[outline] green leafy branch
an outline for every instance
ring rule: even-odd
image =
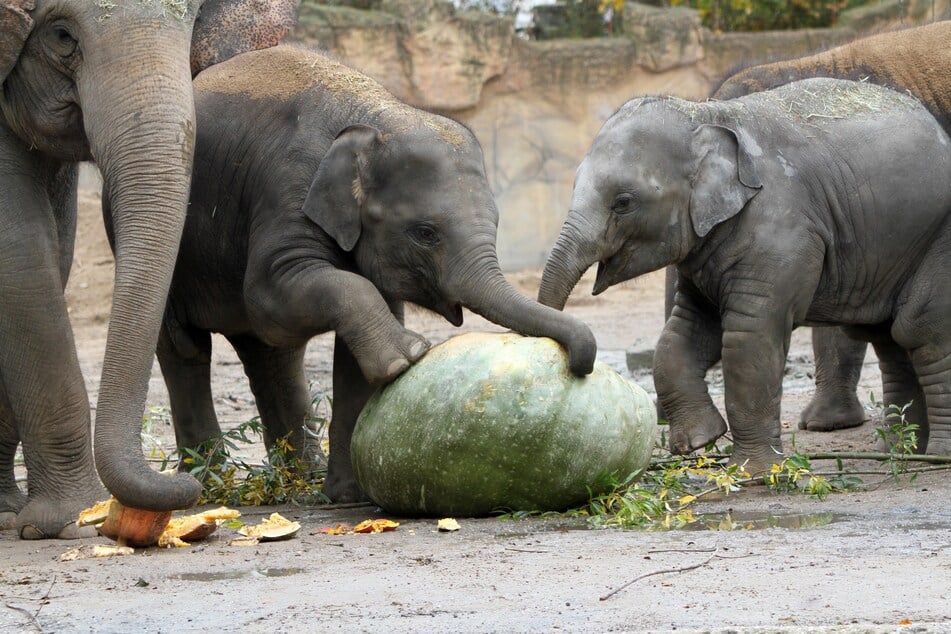
[[[249,461],[243,457],[247,446],[262,443],[264,429],[259,417],[247,421],[196,448],[187,448],[167,452],[156,432],[156,424],[172,424],[168,408],[150,408],[143,420],[141,433],[144,451],[149,458],[161,463],[162,469],[177,466],[195,477],[202,484],[203,492],[199,504],[222,504],[231,506],[294,504],[324,504],[330,501],[321,491],[326,472],[325,466],[315,466],[313,458],[304,455],[285,438],[277,439],[268,450],[265,458],[260,464]],[[314,411],[319,413],[312,419],[317,432],[311,432],[309,426],[305,426],[305,432],[322,439],[329,417],[322,414],[321,404],[326,401],[327,407],[331,406],[330,399],[319,393],[313,400]]]

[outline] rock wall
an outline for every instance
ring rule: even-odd
[[[625,33],[619,37],[582,40],[527,41],[516,37],[511,19],[477,12],[458,12],[445,0],[383,0],[382,10],[373,12],[329,7],[303,1],[299,26],[289,39],[323,48],[378,80],[407,103],[451,116],[471,127],[484,147],[488,176],[500,208],[499,257],[504,270],[541,267],[567,213],[575,169],[605,119],[631,97],[647,94],[668,94],[697,99],[706,97],[719,79],[738,65],[799,56],[837,45],[866,34],[898,25],[898,0],[889,0],[844,13],[837,28],[787,32],[714,34],[702,27],[697,13],[686,9],[660,9],[628,2],[624,12]],[[931,22],[931,0],[904,0],[905,25]],[[951,19],[951,0],[935,0],[935,18]]]

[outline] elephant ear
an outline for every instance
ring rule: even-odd
[[[372,151],[382,140],[380,132],[374,128],[355,124],[339,133],[327,153],[321,161],[304,203],[303,213],[335,240],[340,247],[348,252],[353,249],[360,236],[362,229],[361,209],[365,201],[368,184],[367,163]]]
[[[761,151],[747,134],[739,134],[724,126],[704,124],[695,131],[692,141],[693,155],[699,157],[698,168],[693,178],[690,205],[690,214],[695,232],[699,237],[703,237],[718,224],[738,214],[752,197],[756,195],[762,187],[753,158],[753,152],[758,155]]]
[[[29,12],[35,8],[35,0],[0,0],[0,33],[3,37],[0,41],[0,84],[2,84],[15,65],[25,42],[33,29],[34,22]]]
[[[296,25],[300,0],[205,0],[202,4],[194,25],[191,52],[191,69],[193,77],[207,67],[224,61],[241,53],[275,46]]]

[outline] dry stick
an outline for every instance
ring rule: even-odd
[[[49,596],[56,582],[56,577],[55,574],[51,580],[50,585],[46,592],[40,599],[40,605],[37,609],[34,614],[34,619],[35,621],[43,607],[48,601]]]
[[[33,613],[26,609],[6,602],[5,606],[10,609],[17,611],[25,615],[30,621],[33,626],[37,631],[42,632],[42,629],[39,624]]]
[[[713,554],[705,560],[697,564],[679,568],[664,569],[652,571],[638,576],[626,583],[613,590],[607,594],[599,598],[600,601],[605,601],[636,582],[642,579],[660,574],[675,573],[683,572],[699,568],[707,564],[717,556],[715,547]]]
[[[671,552],[688,553],[706,553],[711,552],[715,553],[719,547],[715,547],[711,548],[691,549],[654,549],[646,551],[648,554],[667,553]]]
[[[29,618],[31,623],[37,631],[42,632],[43,630],[39,623],[37,618],[45,603],[49,598],[50,593],[56,581],[56,577],[54,574],[49,587],[42,597],[34,600],[40,601],[40,606],[33,612],[19,606],[14,605],[10,603],[6,603],[5,606],[10,609],[23,613]]]
[[[516,548],[508,547],[504,550],[525,553],[534,553],[545,554],[551,551],[544,550],[533,550]]]

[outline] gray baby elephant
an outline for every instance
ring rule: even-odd
[[[430,309],[461,326],[463,305],[496,323],[527,335],[549,336],[567,347],[570,369],[579,376],[591,372],[597,347],[590,329],[576,319],[519,294],[502,276],[496,255],[497,210],[485,174],[481,148],[471,132],[454,121],[406,106],[369,78],[315,52],[284,46],[237,56],[200,74],[194,81],[198,130],[190,206],[158,346],[158,356],[169,391],[178,446],[195,447],[220,434],[210,387],[211,332],[223,333],[235,348],[249,378],[269,443],[290,433],[292,446],[306,448],[310,441],[303,427],[312,409],[303,367],[305,344],[318,333],[335,331],[330,464],[324,491],[337,502],[363,498],[352,474],[349,451],[352,428],[373,386],[392,380],[426,352],[430,343],[402,324],[403,301]]]
[[[670,418],[670,449],[681,454],[702,447],[727,431],[727,425],[708,394],[703,377],[712,360],[722,352],[726,410],[734,445],[733,460],[758,473],[781,458],[780,407],[783,369],[792,329],[800,325],[846,325],[850,335],[869,340],[895,373],[885,378],[884,401],[897,404],[916,403],[913,421],[923,426],[918,450],[936,454],[951,454],[951,143],[936,120],[914,98],[873,85],[830,79],[811,79],[729,101],[692,102],[671,98],[641,98],[630,101],[606,122],[577,171],[571,209],[544,271],[539,300],[560,309],[583,271],[599,262],[594,292],[674,263],[683,281],[655,354],[654,378],[659,400]]]

